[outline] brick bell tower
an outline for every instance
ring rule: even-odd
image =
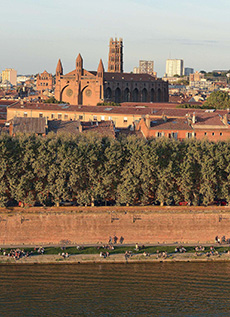
[[[116,37],[113,41],[113,38],[110,39],[109,50],[108,68],[108,72],[123,73],[123,39],[121,38],[118,40]]]

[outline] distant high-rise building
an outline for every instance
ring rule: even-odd
[[[6,81],[10,82],[13,86],[15,86],[17,81],[17,71],[13,69],[9,68],[2,71],[2,82]]]
[[[124,73],[123,72],[123,41],[120,37],[119,41],[116,37],[113,41],[113,38],[110,39],[109,53],[108,68],[108,72]]]
[[[154,74],[154,62],[152,61],[140,60],[139,63],[139,73],[144,73],[152,75]]]
[[[167,77],[173,77],[175,75],[183,76],[184,74],[184,61],[181,59],[167,59],[166,64],[166,73]]]
[[[133,72],[133,73],[138,74],[148,74],[156,77],[158,73],[154,72],[154,61],[152,61],[140,60],[139,63],[139,67],[134,67]]]
[[[134,67],[133,70],[134,75],[135,74],[139,74],[139,67]]]
[[[189,68],[188,67],[184,68],[184,74],[185,76],[189,76],[189,75],[194,73],[194,69],[193,68]]]
[[[198,72],[198,71],[194,72],[196,73],[190,74],[189,78],[190,82],[200,82],[202,78],[203,80],[204,78],[204,74]]]

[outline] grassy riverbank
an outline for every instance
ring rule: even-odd
[[[182,261],[230,261],[230,254],[228,254],[230,247],[226,246],[216,246],[214,251],[218,251],[214,254],[210,254],[210,247],[206,247],[203,251],[196,252],[194,246],[186,246],[186,252],[175,252],[175,246],[151,246],[141,247],[137,251],[134,246],[115,246],[113,250],[111,250],[101,247],[86,247],[82,248],[72,247],[67,247],[63,248],[57,247],[48,247],[44,249],[44,254],[38,253],[38,249],[30,248],[19,249],[29,254],[27,257],[22,256],[18,259],[8,255],[12,249],[2,249],[0,253],[0,264],[11,264],[15,263],[20,264],[30,264],[39,263],[43,264],[56,263],[124,263],[153,262],[171,261],[173,262]],[[101,252],[106,253],[108,250],[109,255],[105,257],[100,257]],[[61,253],[68,253],[68,257],[64,258]],[[129,252],[129,256],[125,256],[125,252]]]

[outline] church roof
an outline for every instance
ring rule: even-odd
[[[119,73],[105,72],[104,75],[104,79],[108,81],[114,81],[112,80],[121,81],[123,80],[128,81],[156,81],[155,77],[152,76],[148,74],[142,74],[124,73]]]

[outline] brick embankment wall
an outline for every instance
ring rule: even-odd
[[[124,237],[124,243],[141,243],[145,244],[149,243],[153,244],[162,243],[213,243],[215,236],[230,238],[230,208],[226,207],[206,208],[199,207],[195,208],[187,207],[170,208],[150,207],[104,207],[100,208],[96,207],[92,208],[70,207],[56,208],[32,208],[26,209],[18,208],[10,210],[0,209],[0,245],[14,245],[63,244],[64,242],[74,244],[88,244],[107,243],[110,236]]]

